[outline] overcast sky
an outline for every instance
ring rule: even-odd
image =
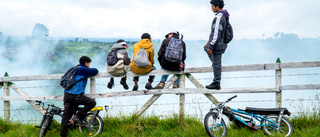
[[[214,17],[209,0],[1,0],[0,5],[0,32],[7,36],[30,36],[33,28],[36,23],[41,23],[48,27],[50,37],[67,37],[106,38],[140,38],[142,33],[147,32],[155,39],[163,39],[165,34],[172,30],[177,30],[184,34],[184,38],[188,40],[208,39],[211,23]],[[301,38],[320,38],[320,9],[320,0],[225,0],[225,7],[231,15],[229,20],[233,26],[234,30],[235,39],[252,38],[262,38],[265,33],[265,37],[272,37],[276,32],[293,33],[297,34]]]

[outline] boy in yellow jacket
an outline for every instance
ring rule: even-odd
[[[141,39],[138,43],[134,44],[133,49],[133,58],[130,64],[131,71],[134,73],[139,74],[145,74],[150,72],[151,71],[157,69],[153,66],[154,62],[154,52],[153,43],[151,42],[151,38],[150,34],[146,33],[144,33],[143,35],[142,33]],[[145,67],[147,68],[142,68],[135,65],[134,60],[135,57],[138,52],[141,48],[144,48],[147,53],[149,62],[149,66]],[[145,86],[146,89],[153,89],[152,85],[151,85],[155,77],[156,76],[149,76],[148,82]],[[135,84],[133,88],[133,91],[137,91],[138,90],[138,86],[139,76],[137,76],[133,78],[133,80]]]

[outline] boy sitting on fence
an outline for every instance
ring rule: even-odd
[[[112,47],[109,53],[108,54],[106,66],[107,72],[114,76],[117,76],[126,75],[126,73],[129,67],[130,61],[130,59],[126,50],[127,46],[126,42],[122,39],[119,39]],[[126,76],[125,76],[121,78],[120,83],[123,87],[125,89],[129,89],[129,88],[126,82]],[[114,79],[112,76],[109,81],[107,86],[110,90],[114,85]],[[114,60],[114,63],[112,63],[112,60]],[[114,52],[114,54],[111,53]]]

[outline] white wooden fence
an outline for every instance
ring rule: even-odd
[[[155,75],[176,74],[180,74],[180,88],[176,89],[168,89],[178,77],[175,75],[166,82],[164,89],[142,90],[136,91],[114,92],[96,93],[96,78],[107,78],[112,76],[106,72],[101,72],[97,75],[90,78],[90,94],[86,95],[93,98],[103,98],[118,97],[133,96],[154,95],[134,114],[138,117],[144,113],[162,94],[179,94],[180,98],[179,107],[180,105],[179,114],[180,118],[184,119],[185,94],[204,94],[212,103],[217,104],[219,101],[213,96],[214,94],[237,93],[275,93],[276,107],[282,107],[282,90],[299,90],[318,89],[320,88],[320,84],[296,85],[282,85],[282,69],[295,68],[299,68],[320,67],[320,61],[311,61],[307,62],[296,62],[282,63],[256,64],[244,65],[222,66],[222,72],[248,71],[252,71],[275,70],[275,86],[271,87],[247,88],[225,89],[215,90],[208,90],[191,74],[196,73],[207,73],[213,71],[212,67],[203,67],[187,68],[183,71],[179,72],[173,71],[156,70],[144,75],[138,75],[131,72],[127,72],[127,77]],[[4,102],[4,120],[10,120],[10,101],[20,100],[24,100],[34,107],[42,114],[45,114],[41,107],[35,107],[35,100],[51,100],[62,101],[64,95],[56,96],[30,96],[17,85],[11,82],[20,81],[51,80],[55,80],[60,79],[63,74],[53,74],[51,75],[40,75],[20,76],[8,77],[10,76],[0,77],[0,88],[3,88],[3,96],[0,96],[0,100]],[[185,88],[185,78],[187,78],[198,88]],[[21,96],[10,96],[10,87]]]

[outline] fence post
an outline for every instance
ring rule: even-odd
[[[90,94],[92,94],[96,93],[96,82],[95,78],[90,78]]]
[[[179,117],[180,120],[184,120],[185,110],[185,94],[183,93],[184,94],[180,94],[179,97],[180,101],[179,106],[180,106]],[[183,90],[184,90],[185,86],[185,74],[181,74],[180,77],[180,89]]]
[[[278,90],[279,88],[279,91],[275,93],[276,101],[276,106],[277,108],[281,108],[282,106],[282,91],[280,87],[281,87],[282,83],[282,76],[281,63],[280,58],[277,58],[276,64],[277,62],[278,64],[278,69],[275,70],[275,85]]]
[[[10,121],[10,101],[4,101],[4,120],[6,121]],[[9,89],[10,85],[10,82],[4,82],[3,85],[4,89],[3,90],[3,94],[4,98],[6,96],[10,96],[10,87]],[[8,73],[6,72],[4,76],[4,77],[8,77]]]

